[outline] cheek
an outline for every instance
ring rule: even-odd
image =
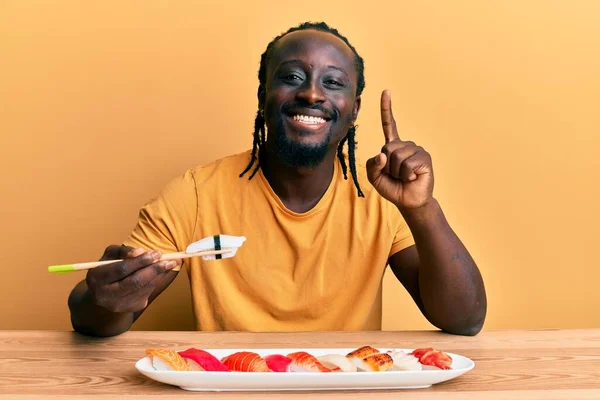
[[[280,103],[277,99],[272,96],[265,98],[265,103],[264,116],[266,124],[269,129],[274,129],[277,125],[279,123],[278,119]]]
[[[345,95],[339,95],[332,99],[339,114],[339,119],[336,124],[337,125],[333,133],[333,142],[339,143],[348,132],[348,131],[353,124],[353,101]]]
[[[270,116],[276,118],[278,112],[280,108],[287,100],[287,94],[283,91],[277,91],[272,93],[265,98],[265,110],[266,116]]]
[[[335,100],[335,104],[337,109],[340,114],[340,122],[344,124],[348,124],[348,128],[352,124],[353,120],[353,101],[349,100],[346,96],[339,96],[339,98]]]
[[[332,100],[340,114],[341,121],[347,120],[352,118],[353,108],[353,101],[346,96],[342,95],[337,95]]]

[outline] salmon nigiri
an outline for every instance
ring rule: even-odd
[[[260,357],[257,353],[243,351],[241,352],[237,352],[225,357],[221,360],[224,365],[232,371],[245,372],[271,372],[264,359]]]
[[[274,372],[290,372],[291,368],[290,367],[292,361],[290,358],[280,354],[272,354],[274,355],[269,355],[264,358],[265,362],[266,362],[269,369]]]
[[[220,371],[225,372],[230,371],[220,360],[211,354],[203,350],[192,348],[183,351],[178,354],[183,357],[187,363],[191,370],[208,371]]]
[[[167,349],[147,349],[146,354],[150,357],[152,365],[156,370],[163,371],[189,371],[190,369],[188,365],[184,359],[175,351]]]
[[[287,355],[292,361],[290,368],[291,371],[296,372],[331,372],[331,370],[323,365],[317,358],[306,352],[301,351],[293,353]]]

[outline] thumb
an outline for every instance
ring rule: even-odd
[[[383,172],[382,172],[385,166],[387,161],[387,156],[383,153],[381,153],[376,156],[368,160],[366,164],[367,174],[369,181],[372,183],[379,179]]]

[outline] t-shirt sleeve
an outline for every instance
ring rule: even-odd
[[[388,258],[400,251],[415,244],[412,233],[408,225],[397,208],[390,203],[388,207],[390,215],[388,220],[390,221],[390,229],[393,236],[392,244]]]
[[[155,249],[165,253],[184,251],[190,243],[196,226],[198,207],[197,191],[193,173],[191,169],[181,176],[174,179],[166,185],[159,195],[148,202],[140,209],[136,225],[123,244],[132,247],[139,247],[149,250]]]

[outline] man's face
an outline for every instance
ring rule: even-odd
[[[360,98],[356,98],[357,73],[354,66],[354,53],[342,40],[329,33],[312,30],[304,30],[288,34],[278,41],[266,69],[266,88],[262,94],[268,133],[268,145],[281,159],[286,164],[293,167],[314,167],[321,163],[328,151],[335,151],[339,142],[347,133],[357,116],[360,106]]]

